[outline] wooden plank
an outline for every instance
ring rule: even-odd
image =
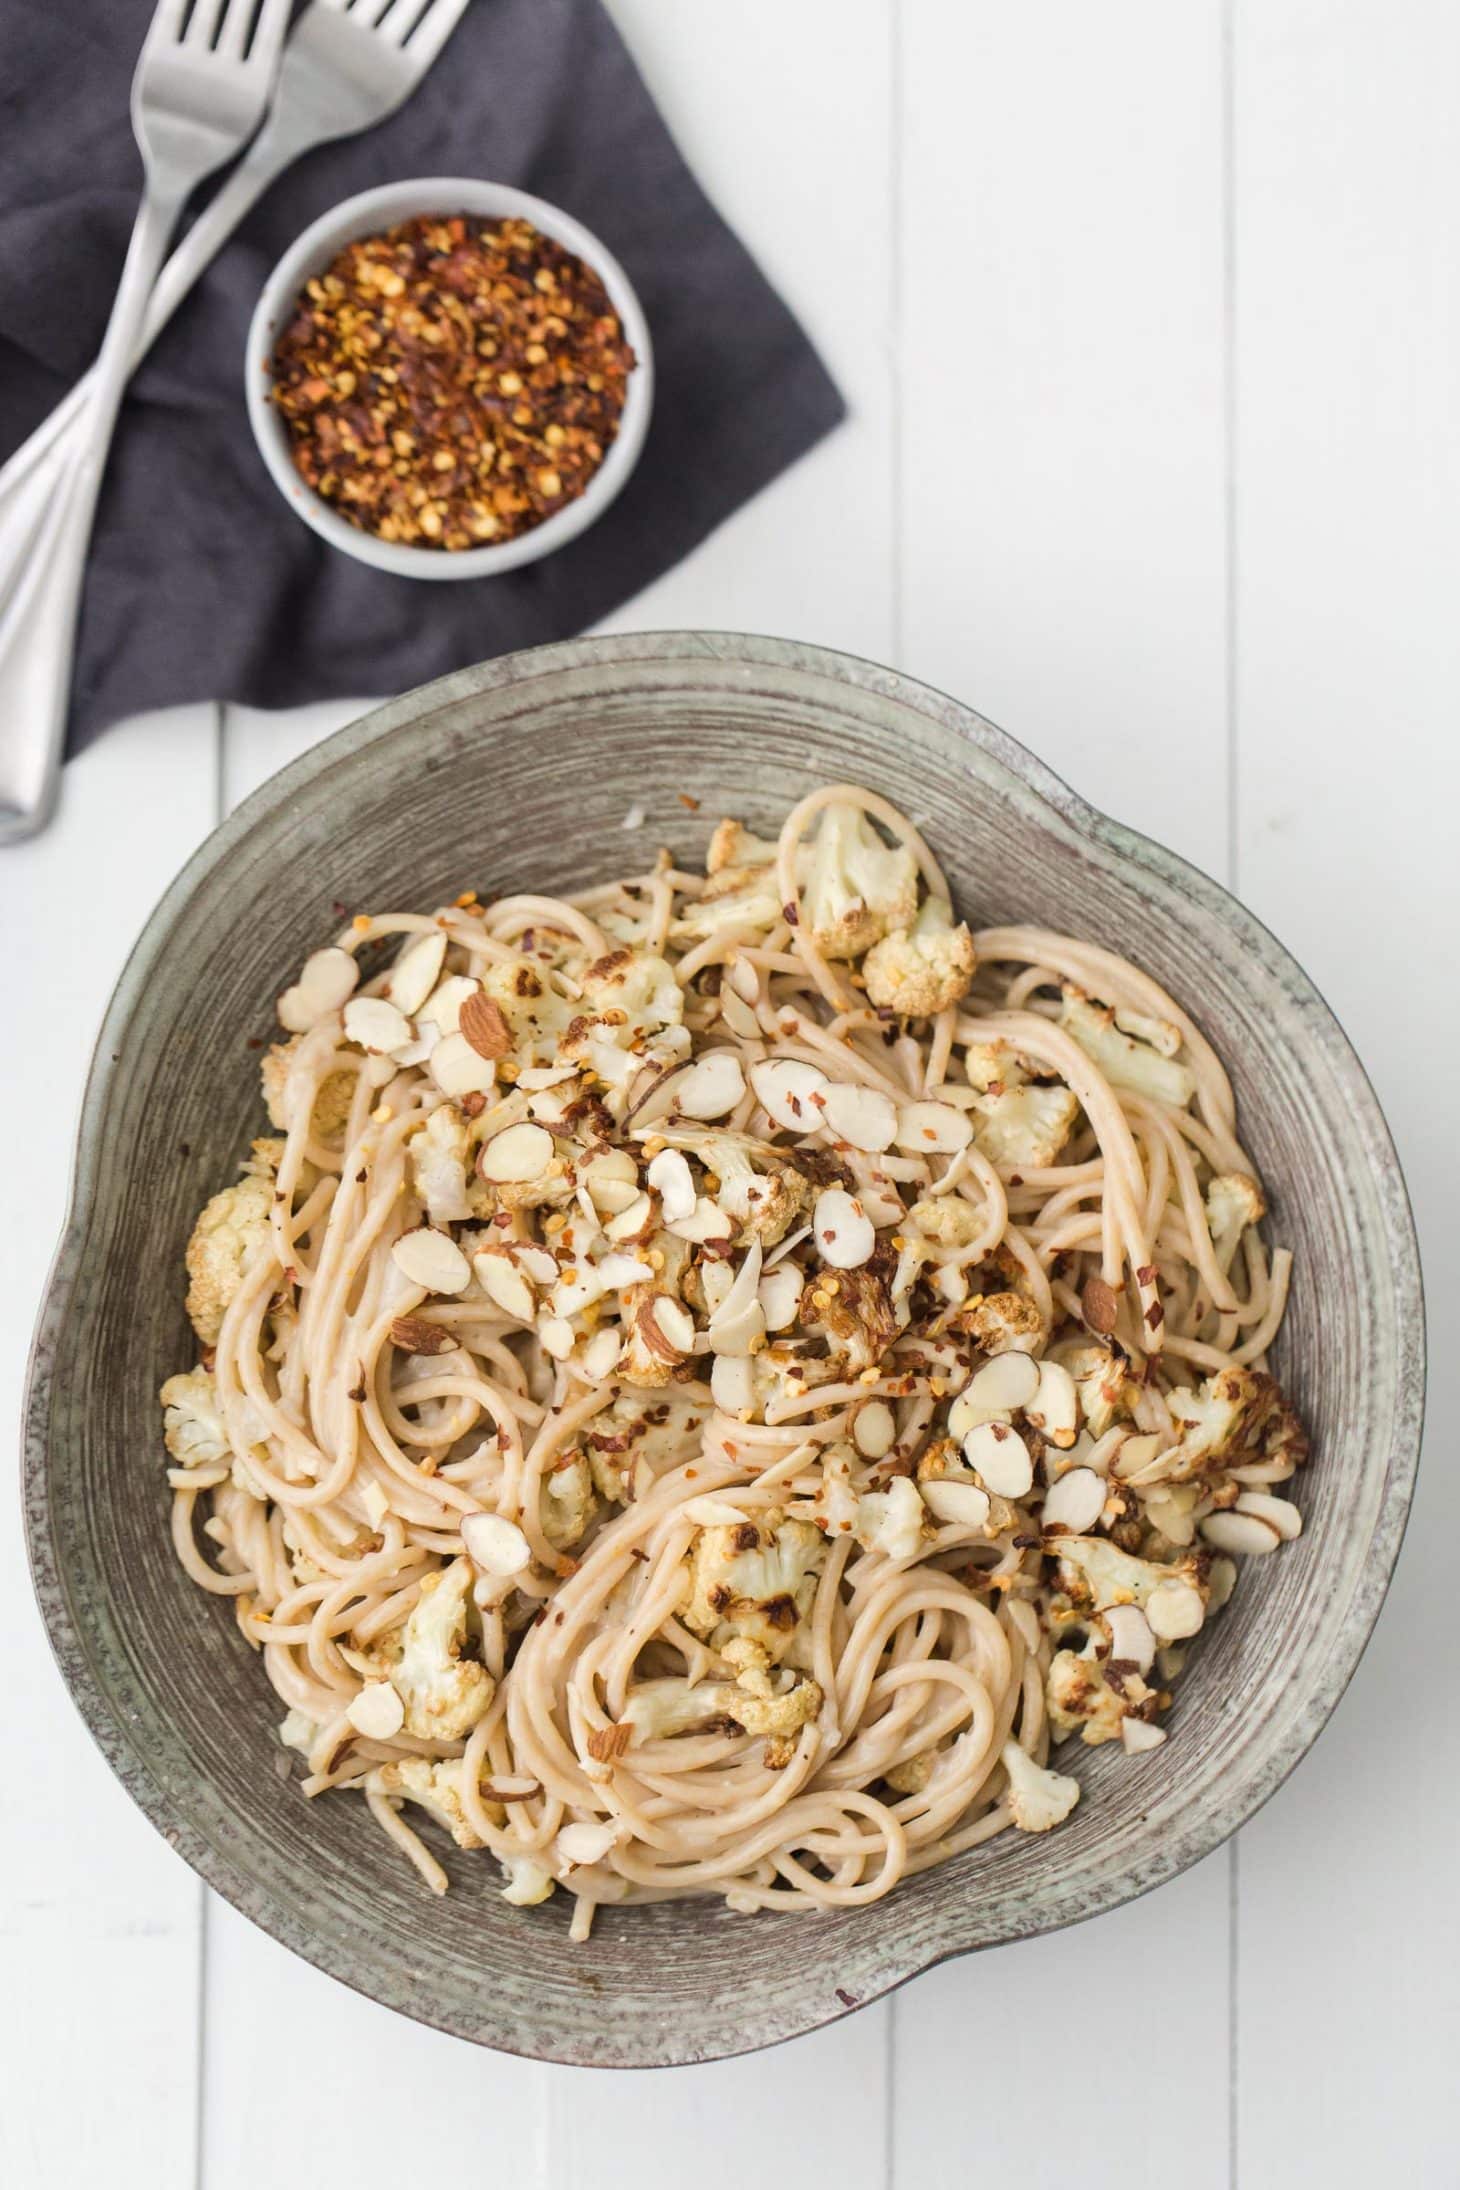
[[[1020,10],[981,1],[964,9],[904,9],[898,67],[902,116],[900,320],[897,347],[901,665],[973,703],[1029,745],[1094,802],[1222,873],[1227,849],[1222,45],[1219,5],[1169,9],[1152,0],[1096,12],[1067,0]],[[1205,2190],[1226,2184],[1229,1857],[1223,1853],[1157,1894],[1075,1931],[950,1966],[909,1987],[895,2002],[895,2182],[930,2190],[991,2170],[1034,2186],[1063,2184],[1073,2164],[1092,2185],[1155,2180],[1158,2150],[1180,2150],[1183,2180]],[[1150,1973],[1170,1957],[1188,1974],[1195,2006],[1133,2106],[1129,2082],[1089,2061],[1075,2097],[1049,2082],[1075,2002],[1098,2000],[1098,2029],[1151,2030]],[[961,2090],[1027,2093],[1027,2105],[959,2107]],[[1064,2130],[1040,2136],[1044,2108]]]
[[[1455,2180],[1454,2134],[1441,2095],[1453,2086],[1452,2036],[1460,2010],[1452,1819],[1460,1785],[1460,1732],[1440,1700],[1460,1494],[1447,1443],[1460,1392],[1451,1332],[1460,1309],[1451,1098],[1460,1055],[1448,970],[1460,924],[1460,874],[1453,843],[1455,701],[1460,679],[1454,576],[1460,564],[1460,282],[1454,234],[1460,163],[1453,116],[1460,19],[1441,4],[1239,2],[1235,12],[1238,848],[1242,892],[1310,967],[1369,1065],[1406,1165],[1429,1276],[1432,1435],[1405,1554],[1373,1645],[1318,1750],[1243,1837],[1238,1969],[1239,2169],[1243,2190],[1269,2190],[1318,2175],[1333,2190],[1384,2179],[1429,2187]]]
[[[0,1812],[0,1852],[8,1887],[1,1901],[0,2181],[45,2190],[104,2180],[123,2190],[181,2190],[194,2181],[201,1886],[121,1792],[69,1702],[46,1646],[13,1516],[0,1535],[0,1654],[6,1666],[5,1746],[12,1763]],[[113,731],[66,771],[59,813],[41,838],[0,852],[0,932],[7,941],[7,1005],[11,1030],[0,1080],[0,1138],[13,1154],[7,1177],[4,1251],[0,1253],[0,1419],[17,1420],[34,1310],[62,1224],[81,1087],[97,1025],[129,945],[160,891],[214,820],[217,710],[204,705],[139,719]],[[147,2125],[145,2141],[118,2135],[126,2123]]]

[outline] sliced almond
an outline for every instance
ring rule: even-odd
[[[968,1114],[948,1104],[929,1101],[903,1106],[897,1113],[895,1137],[897,1146],[912,1154],[954,1153],[968,1146],[973,1137],[973,1123]]]
[[[558,1276],[558,1264],[555,1258],[547,1249],[532,1243],[513,1245],[512,1254],[519,1267],[532,1283],[542,1286],[555,1283]]]
[[[1110,1634],[1112,1659],[1133,1663],[1143,1675],[1150,1670],[1155,1658],[1155,1638],[1151,1627],[1143,1612],[1134,1603],[1109,1607],[1102,1615]]]
[[[694,1181],[687,1158],[679,1149],[664,1148],[649,1163],[647,1176],[650,1187],[660,1195],[665,1222],[675,1222],[691,1217],[695,1209],[697,1197]]]
[[[392,1246],[392,1259],[405,1277],[434,1294],[454,1295],[464,1290],[471,1278],[471,1268],[461,1250],[446,1233],[424,1225],[403,1234]]]
[[[898,1112],[891,1100],[879,1091],[854,1084],[830,1083],[823,1097],[825,1122],[835,1137],[865,1152],[882,1153],[892,1145],[898,1129]]]
[[[567,1360],[573,1352],[575,1337],[571,1324],[559,1316],[546,1316],[537,1325],[538,1337],[545,1350],[555,1359]]]
[[[495,1183],[525,1183],[540,1177],[554,1158],[553,1138],[541,1124],[521,1122],[505,1129],[484,1144],[479,1162],[482,1178]]]
[[[1051,1360],[1039,1363],[1038,1387],[1031,1400],[1025,1403],[1030,1421],[1059,1450],[1069,1450],[1076,1442],[1078,1419],[1078,1397],[1073,1378],[1062,1364]]]
[[[499,1004],[478,989],[462,1000],[459,1011],[459,1032],[481,1058],[495,1061],[509,1054],[512,1048],[511,1029]]]
[[[602,1860],[617,1843],[618,1833],[615,1825],[578,1822],[562,1827],[554,1842],[555,1852],[568,1864],[575,1867],[592,1865]]]
[[[369,1052],[386,1055],[410,1042],[412,1037],[409,1023],[394,1003],[378,997],[355,997],[344,1006],[344,1025],[347,1038]]]
[[[1096,1525],[1104,1508],[1107,1486],[1101,1475],[1088,1468],[1073,1468],[1059,1478],[1046,1493],[1042,1512],[1043,1525],[1077,1535],[1085,1533]]]
[[[861,1268],[870,1258],[876,1246],[875,1228],[858,1200],[841,1188],[831,1188],[822,1192],[816,1200],[812,1230],[817,1250],[823,1262],[835,1269]]]
[[[464,1516],[461,1523],[461,1536],[467,1553],[481,1573],[505,1576],[520,1572],[530,1565],[531,1551],[528,1539],[517,1524],[502,1516],[489,1513],[475,1513]]]
[[[761,1037],[761,1029],[754,1007],[738,995],[726,982],[722,987],[719,999],[720,1014],[727,1028],[742,1040],[755,1041]]]
[[[1236,1513],[1254,1516],[1276,1531],[1280,1538],[1291,1541],[1297,1539],[1302,1529],[1302,1516],[1300,1510],[1290,1501],[1260,1492],[1245,1490],[1238,1495],[1235,1509]]]
[[[791,1326],[795,1321],[803,1287],[801,1272],[797,1266],[789,1262],[782,1262],[763,1274],[759,1288],[759,1297],[765,1316],[768,1332],[778,1332]]]
[[[550,1128],[560,1128],[564,1125],[573,1106],[574,1090],[556,1088],[530,1093],[528,1107],[532,1118]]]
[[[746,960],[737,954],[727,960],[724,967],[724,983],[746,1003],[757,1003],[760,993],[760,976],[758,970]]]
[[[1128,1481],[1136,1477],[1156,1459],[1161,1450],[1161,1440],[1155,1433],[1142,1433],[1127,1438],[1121,1443],[1113,1463],[1113,1472],[1121,1481]]]
[[[738,1527],[746,1521],[746,1513],[726,1499],[709,1494],[688,1500],[680,1510],[697,1528],[720,1527]]]
[[[593,1334],[583,1349],[582,1368],[589,1380],[596,1382],[606,1379],[612,1372],[621,1357],[623,1342],[620,1331],[611,1325],[605,1325]]]
[[[507,1315],[522,1325],[530,1324],[536,1312],[536,1301],[528,1281],[506,1252],[498,1250],[485,1250],[473,1255],[472,1264],[477,1278],[488,1298]]]
[[[330,1013],[341,1008],[353,993],[358,983],[358,967],[353,955],[342,949],[332,947],[314,953],[304,961],[298,981],[279,998],[278,1013],[281,1024],[291,1033],[306,1032]]]
[[[429,1071],[434,1083],[449,1097],[456,1098],[469,1094],[490,1092],[495,1082],[495,1067],[474,1049],[459,1031],[444,1035],[434,1046],[429,1055]]]
[[[976,1425],[964,1436],[962,1447],[964,1457],[988,1489],[1005,1498],[1017,1499],[1027,1496],[1033,1484],[1033,1464],[1027,1445],[1017,1431],[1005,1423],[991,1421]]]
[[[649,1194],[640,1190],[630,1201],[604,1224],[604,1233],[608,1239],[618,1245],[647,1239],[654,1228],[654,1209]]]
[[[1024,1352],[1011,1351],[994,1357],[979,1368],[952,1404],[949,1417],[950,1434],[960,1439],[981,1422],[1005,1419],[1034,1399],[1040,1384],[1040,1365]]]
[[[578,1067],[572,1064],[522,1068],[518,1071],[515,1085],[527,1091],[541,1091],[561,1086],[576,1078]]]
[[[436,988],[446,949],[446,935],[438,929],[411,942],[397,960],[389,976],[387,992],[391,1000],[406,1017],[413,1017]]]
[[[1213,1559],[1208,1578],[1208,1615],[1220,1609],[1230,1600],[1235,1589],[1237,1580],[1237,1569],[1234,1561],[1228,1556],[1220,1556]]]
[[[731,1049],[707,1051],[683,1072],[674,1091],[674,1107],[688,1118],[711,1120],[732,1112],[745,1093],[745,1079],[739,1056]]]
[[[1131,1754],[1148,1752],[1162,1745],[1167,1737],[1164,1729],[1154,1723],[1126,1716],[1121,1720],[1121,1738],[1124,1749]]]
[[[934,1479],[918,1485],[928,1510],[938,1519],[950,1525],[980,1529],[986,1526],[991,1509],[991,1502],[987,1492],[975,1485]]]
[[[813,1130],[821,1121],[821,1112],[815,1099],[824,1095],[829,1085],[825,1075],[811,1065],[795,1059],[771,1058],[751,1066],[750,1083],[758,1102],[776,1124],[791,1132],[804,1133]]]
[[[694,1342],[694,1326],[692,1318],[682,1304],[666,1296],[659,1296],[643,1304],[639,1314],[639,1328],[651,1350],[659,1353],[661,1358],[677,1359],[686,1355],[692,1350]],[[650,1335],[651,1331],[657,1335],[657,1341]]]
[[[857,1450],[865,1457],[874,1461],[884,1458],[896,1442],[897,1430],[892,1409],[883,1400],[877,1399],[868,1402],[859,1409],[852,1425],[852,1438]]]
[[[675,1236],[694,1244],[703,1244],[731,1239],[735,1227],[732,1221],[714,1200],[701,1196],[696,1201],[694,1210],[690,1216],[667,1224],[666,1229]]]
[[[594,1157],[580,1168],[580,1175],[596,1210],[605,1215],[616,1215],[628,1207],[640,1193],[638,1168],[628,1150],[612,1149]]]
[[[1191,1583],[1175,1579],[1158,1583],[1148,1594],[1144,1608],[1147,1621],[1155,1637],[1162,1642],[1178,1641],[1197,1633],[1203,1625],[1205,1614],[1200,1592]]]
[[[1262,1556],[1274,1551],[1281,1540],[1277,1530],[1256,1514],[1233,1510],[1209,1514],[1200,1524],[1200,1532],[1205,1541],[1221,1552],[1231,1555]]]
[[[623,1253],[611,1253],[603,1256],[596,1266],[596,1273],[604,1290],[620,1291],[639,1283],[652,1282],[656,1272],[652,1264]]]
[[[458,1031],[460,1011],[467,998],[480,992],[480,983],[473,978],[453,975],[444,980],[426,1001],[417,1016],[421,1022],[433,1025],[442,1036]]]
[[[356,1731],[371,1739],[388,1740],[400,1731],[404,1721],[404,1702],[389,1681],[374,1681],[367,1683],[346,1707],[346,1716]]]
[[[711,1372],[710,1385],[715,1404],[725,1413],[737,1417],[755,1407],[754,1375],[750,1356],[716,1355]]]
[[[425,1317],[417,1316],[402,1316],[394,1319],[390,1327],[390,1340],[399,1349],[421,1355],[433,1356],[459,1348],[459,1341],[449,1330]]]

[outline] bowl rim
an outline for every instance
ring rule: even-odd
[[[22,1499],[32,1580],[53,1654],[77,1708],[108,1763],[151,1823],[206,1883],[276,1940],[362,1995],[454,2035],[529,2059],[583,2061],[462,2028],[393,1982],[365,1970],[308,1930],[228,1852],[173,1814],[168,1792],[155,1781],[92,1667],[55,1560],[46,1487],[51,1356],[76,1288],[85,1211],[97,1172],[114,1048],[155,959],[193,893],[265,817],[356,752],[460,699],[596,664],[693,667],[697,659],[826,678],[912,706],[990,754],[1082,837],[1138,871],[1181,886],[1196,913],[1222,922],[1298,995],[1320,1006],[1308,1029],[1345,1083],[1364,1142],[1381,1166],[1379,1199],[1400,1317],[1393,1432],[1381,1504],[1348,1605],[1295,1723],[1280,1746],[1173,1845],[1146,1853],[1099,1881],[1082,1907],[1013,1923],[994,1931],[950,1917],[947,1940],[934,1954],[890,1952],[877,1981],[829,2010],[820,1999],[779,2019],[766,2035],[724,2050],[604,2057],[592,2065],[639,2068],[732,2057],[825,2027],[947,1961],[986,1947],[1044,1935],[1136,1900],[1212,1853],[1268,1801],[1312,1748],[1353,1677],[1391,1584],[1413,1499],[1425,1405],[1424,1289],[1412,1207],[1389,1128],[1364,1066],[1318,988],[1268,928],[1222,886],[1184,858],[1092,806],[1010,735],[934,687],[856,656],[776,638],[722,632],[681,631],[582,638],[529,649],[454,672],[382,704],[322,741],[261,784],[200,845],[163,894],[128,955],[105,1013],[87,1076],[63,1229],[38,1313],[23,1404]]]
[[[344,199],[317,217],[279,257],[263,285],[247,331],[244,359],[244,395],[252,436],[269,475],[290,510],[330,545],[377,569],[420,580],[445,581],[501,574],[541,559],[586,531],[605,512],[627,483],[642,452],[654,406],[655,371],[652,340],[642,304],[622,264],[594,232],[566,210],[524,190],[478,177],[424,176],[378,185]],[[349,241],[422,214],[455,212],[527,219],[599,273],[635,356],[617,436],[582,494],[529,530],[501,544],[451,552],[385,541],[346,522],[306,484],[292,461],[283,425],[270,398],[273,352],[277,334],[304,282]]]

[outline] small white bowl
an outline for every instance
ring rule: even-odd
[[[648,325],[636,294],[618,261],[587,228],[556,206],[511,187],[471,178],[443,177],[392,183],[351,197],[315,221],[280,259],[266,283],[251,321],[246,345],[245,384],[248,414],[257,445],[273,480],[297,515],[330,544],[376,568],[415,578],[438,580],[478,577],[504,572],[542,558],[586,530],[617,496],[634,468],[646,435],[653,404],[653,357]],[[346,244],[421,215],[523,218],[590,266],[600,277],[638,363],[630,374],[618,434],[583,493],[531,529],[503,543],[456,551],[387,542],[347,522],[305,483],[293,461],[286,427],[272,400],[272,360],[275,344],[306,282],[326,267]]]

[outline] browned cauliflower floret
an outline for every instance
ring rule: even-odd
[[[1155,1710],[1155,1695],[1133,1665],[1110,1668],[1088,1648],[1082,1652],[1062,1648],[1054,1654],[1046,1680],[1046,1698],[1051,1725],[1060,1735],[1079,1731],[1086,1746],[1096,1746],[1121,1737],[1122,1722],[1129,1716],[1146,1716]]]
[[[425,1578],[418,1601],[402,1628],[388,1676],[405,1704],[405,1732],[419,1738],[447,1740],[464,1739],[488,1709],[496,1687],[486,1668],[462,1655],[467,1638],[467,1603],[473,1579],[471,1563],[463,1558]]]
[[[1111,1084],[1181,1108],[1191,1103],[1196,1083],[1192,1071],[1146,1041],[1134,1039],[1117,1024],[1118,1017],[1148,1032],[1160,1031],[1164,1047],[1171,1047],[1157,1023],[1118,1013],[1071,985],[1065,985],[1059,1022],[1091,1057]]]
[[[954,1319],[954,1326],[969,1333],[983,1352],[994,1354],[1010,1351],[1033,1351],[1046,1335],[1043,1320],[1034,1304],[1022,1295],[1009,1290],[976,1296],[965,1305]]]
[[[1086,1426],[1093,1437],[1102,1437],[1119,1418],[1129,1415],[1139,1395],[1139,1387],[1131,1376],[1128,1360],[1107,1346],[1081,1345],[1063,1355],[1063,1363],[1076,1384],[1078,1400]]]
[[[687,1627],[722,1646],[740,1636],[760,1644],[771,1661],[784,1660],[815,1597],[817,1576],[825,1560],[826,1543],[812,1523],[787,1518],[779,1508],[771,1508],[760,1520],[704,1527],[696,1533],[689,1555],[691,1590],[680,1616]]]
[[[326,1076],[319,1086],[311,1120],[311,1131],[320,1141],[334,1141],[342,1133],[348,1119],[357,1075],[346,1069],[341,1069]],[[261,1066],[261,1084],[270,1122],[280,1133],[287,1130],[289,1121],[285,1109],[285,1089],[293,1058],[303,1037],[294,1035],[290,1040],[273,1045],[265,1054]]]
[[[1271,1377],[1247,1368],[1228,1368],[1203,1381],[1198,1392],[1184,1386],[1166,1394],[1166,1401],[1181,1438],[1169,1477],[1177,1483],[1198,1474],[1282,1457],[1297,1467],[1307,1458],[1307,1438],[1300,1422]]]
[[[625,946],[592,963],[581,976],[582,994],[557,1052],[563,1060],[603,1061],[606,1077],[612,1077],[613,1058],[601,1059],[601,1046],[623,1052],[683,1023],[683,993],[668,962],[656,953]]]
[[[775,840],[758,838],[736,819],[722,818],[716,826],[707,849],[705,865],[707,874],[714,877],[727,868],[749,868],[767,864],[776,858],[778,846]]]
[[[461,1796],[462,1763],[460,1759],[431,1760],[421,1757],[406,1757],[375,1767],[365,1779],[368,1790],[391,1799],[403,1799],[421,1806],[450,1833],[456,1845],[464,1849],[476,1849],[484,1845],[467,1818]]]
[[[162,1386],[158,1397],[164,1410],[164,1443],[169,1456],[182,1468],[202,1468],[231,1464],[232,1452],[219,1408],[214,1377],[201,1365],[192,1371],[171,1376]]]
[[[186,1251],[186,1266],[190,1282],[186,1306],[195,1330],[206,1345],[216,1343],[227,1308],[238,1291],[248,1264],[268,1246],[276,1173],[285,1148],[282,1140],[258,1139],[237,1183],[215,1194],[200,1213]]]
[[[880,1240],[868,1262],[857,1269],[818,1272],[804,1287],[797,1316],[803,1329],[823,1336],[837,1359],[840,1372],[852,1377],[878,1365],[908,1319],[906,1306],[895,1306],[891,1289],[899,1258],[888,1240]]]
[[[843,960],[859,957],[893,930],[910,930],[917,917],[919,868],[915,856],[906,844],[887,845],[878,835],[863,810],[850,802],[835,802],[824,808],[801,889],[800,918],[803,930],[826,956]]]
[[[619,1505],[631,1499],[633,1471],[641,1459],[655,1476],[692,1458],[701,1447],[705,1410],[669,1391],[650,1399],[638,1392],[625,1391],[586,1425],[581,1435],[595,1487],[601,1497]]]
[[[1008,1775],[1008,1797],[1011,1816],[1016,1829],[1031,1832],[1043,1832],[1062,1822],[1072,1811],[1079,1799],[1081,1790],[1077,1780],[1038,1765],[1012,1737],[1002,1746],[1001,1759]]]
[[[911,929],[894,929],[877,942],[867,954],[863,967],[869,999],[874,1006],[908,1017],[932,1016],[961,999],[967,992],[975,972],[976,958],[972,936],[965,923],[954,924],[947,899],[931,896],[924,903]]]
[[[745,1240],[758,1240],[766,1250],[776,1244],[808,1213],[814,1199],[814,1184],[785,1152],[745,1134],[716,1128],[677,1127],[657,1129],[665,1144],[696,1157],[706,1170],[705,1191],[739,1227]]]
[[[942,1245],[960,1248],[970,1245],[984,1227],[986,1220],[962,1195],[950,1193],[918,1201],[908,1213],[908,1224],[926,1239]]]
[[[1265,1214],[1265,1203],[1259,1186],[1250,1176],[1240,1173],[1225,1173],[1213,1177],[1208,1186],[1205,1203],[1205,1213],[1218,1265],[1225,1274],[1231,1267],[1247,1228],[1259,1222]]]

